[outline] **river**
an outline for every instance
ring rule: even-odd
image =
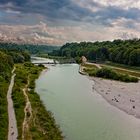
[[[132,116],[128,115],[122,111],[111,105],[102,98],[97,92],[92,90],[92,88],[94,85],[94,81],[88,79],[88,77],[79,74],[78,71],[79,66],[76,64],[66,64],[64,65],[48,66],[50,70],[42,72],[40,76],[36,82],[36,90],[40,96],[46,108],[52,112],[58,125],[59,125],[65,137],[65,140],[140,140],[140,120],[135,118]]]

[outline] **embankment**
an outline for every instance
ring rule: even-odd
[[[62,140],[63,138],[61,132],[59,128],[56,124],[52,114],[50,113],[52,112],[47,111],[42,102],[40,99],[39,95],[35,92],[34,91],[35,85],[35,81],[38,77],[40,73],[44,68],[41,66],[39,67],[34,65],[30,63],[26,63],[24,64],[20,64],[16,65],[16,76],[14,90],[13,98],[17,121],[18,129],[19,134],[18,139],[35,140],[40,140],[38,139],[47,140]],[[25,111],[25,107],[27,107],[27,95],[28,97],[28,101],[30,101],[30,105],[32,109],[30,111],[28,110]],[[27,131],[25,125],[24,127],[24,133],[23,130],[23,125],[25,121],[24,122],[26,116],[26,126],[28,126],[28,127]],[[25,94],[25,88],[26,90],[26,97]],[[26,111],[26,115],[25,117],[25,113]]]

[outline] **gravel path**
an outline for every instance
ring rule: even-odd
[[[11,80],[7,94],[8,109],[8,116],[9,120],[8,133],[8,140],[17,140],[18,134],[17,125],[17,121],[16,120],[14,108],[13,104],[12,95],[12,90],[14,85],[14,81],[16,74],[14,73],[15,69],[15,67],[12,71],[12,75]]]

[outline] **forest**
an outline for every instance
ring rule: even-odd
[[[60,48],[60,47],[51,46],[41,45],[22,44],[8,43],[6,43],[0,42],[0,79],[2,79],[3,75],[5,79],[10,71],[11,71],[11,67],[12,68],[14,63],[23,63],[27,61],[30,61],[30,54],[34,55],[35,54],[48,53],[54,50],[56,50]]]
[[[122,64],[134,66],[140,66],[140,39],[133,39],[131,40],[119,40],[109,41],[97,42],[99,41],[93,42],[89,42],[71,43],[67,43],[60,48],[59,50],[54,50],[50,55],[66,57],[71,57],[76,59],[78,61],[81,56],[85,56],[89,61],[96,61],[100,62],[109,61]]]
[[[30,57],[29,53],[22,51],[16,50],[12,50],[0,49],[0,130],[1,134],[0,135],[0,139],[5,139],[7,138],[8,126],[8,120],[7,103],[7,97],[6,99],[7,93],[6,95],[10,81],[11,76],[11,72],[15,63],[21,63],[27,61],[31,60],[30,59]]]
[[[26,51],[30,53],[31,54],[36,54],[49,53],[53,51],[53,50],[57,50],[61,48],[59,46],[55,46],[41,45],[27,44],[22,44],[8,43],[4,43],[0,42],[0,49],[11,50]]]
[[[30,61],[30,56],[28,52],[17,50],[18,49],[14,50],[0,49],[0,78],[2,81],[2,78],[7,79],[9,79],[8,73],[12,71],[11,70],[13,67],[14,63],[24,63],[22,62]]]

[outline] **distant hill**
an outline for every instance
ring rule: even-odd
[[[61,48],[57,46],[50,46],[44,45],[40,45],[26,44],[22,44],[8,43],[2,43],[1,41],[0,45],[0,49],[13,50],[17,50],[26,51],[30,53],[31,54],[43,54],[41,53],[45,54],[43,53],[49,53],[55,50],[57,50]]]

